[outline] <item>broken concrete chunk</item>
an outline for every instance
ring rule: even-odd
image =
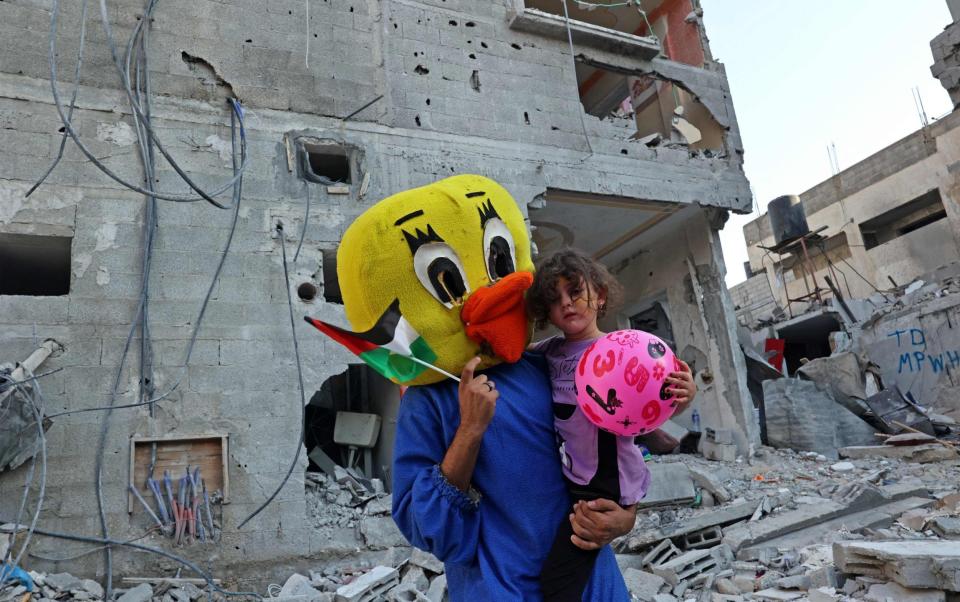
[[[960,518],[954,517],[938,517],[930,521],[929,528],[942,538],[949,539],[960,539]]]
[[[652,602],[655,596],[666,583],[664,579],[660,576],[636,569],[629,568],[623,571],[623,576],[628,589],[632,595],[644,602]]]
[[[65,592],[72,590],[82,588],[82,581],[78,578],[68,573],[57,573],[48,575],[45,577],[44,584],[57,590]]]
[[[797,600],[805,597],[802,593],[795,591],[791,591],[774,588],[759,591],[752,594],[752,598],[758,600],[774,601],[775,602]]]
[[[724,530],[723,542],[736,551],[747,545],[751,545],[781,536],[839,515],[845,511],[845,506],[832,501],[828,501],[818,505],[809,505],[758,521],[739,524]]]
[[[944,591],[937,591],[905,588],[895,583],[887,583],[883,584],[877,584],[870,586],[864,599],[869,602],[887,602],[893,600],[897,602],[945,602],[946,598]]]
[[[640,568],[659,566],[681,554],[680,550],[674,546],[670,539],[664,539],[647,553],[642,559]]]
[[[429,587],[429,580],[424,571],[421,567],[414,565],[409,565],[406,570],[401,580],[401,584],[406,583],[411,583],[419,592],[426,592]]]
[[[733,498],[722,482],[713,471],[709,471],[702,467],[698,466],[690,466],[689,471],[695,483],[703,489],[711,493],[716,501],[720,503],[726,503]]]
[[[852,459],[871,458],[881,458],[900,459],[920,463],[927,463],[954,460],[958,458],[957,452],[938,444],[903,446],[889,446],[885,445],[844,447],[839,449],[839,456]]]
[[[448,593],[447,592],[447,579],[445,574],[441,574],[434,578],[431,582],[426,594],[427,598],[432,602],[447,602]]]
[[[359,602],[363,600],[371,600],[384,593],[399,583],[399,574],[397,570],[391,567],[377,566],[352,582],[339,588],[336,593],[336,602]]]
[[[833,547],[835,563],[838,569],[847,573],[895,581],[904,587],[913,588],[939,589],[960,592],[960,542],[944,541],[913,541],[857,542],[836,542]]]
[[[835,588],[831,587],[819,587],[819,588],[807,591],[807,596],[810,602],[838,602],[842,599],[842,595],[838,594]]]
[[[103,598],[104,594],[104,591],[101,585],[97,582],[91,579],[84,579],[81,583],[81,587],[87,592],[97,598]]]
[[[736,445],[728,444],[720,444],[704,439],[701,443],[701,452],[705,458],[715,461],[730,462],[736,461],[737,453],[737,449]]]
[[[148,583],[142,583],[126,592],[118,598],[117,602],[150,602],[153,596],[153,589]]]
[[[360,531],[363,536],[367,546],[373,549],[385,549],[398,546],[405,546],[409,545],[391,517],[388,516],[384,517],[367,517],[360,521]]]
[[[693,481],[688,468],[682,463],[673,462],[665,464],[648,464],[651,476],[649,489],[643,499],[638,503],[638,507],[645,508],[665,505],[688,504],[695,499],[696,493]]]
[[[302,596],[313,597],[317,596],[321,593],[313,587],[309,578],[298,573],[294,573],[287,579],[280,592],[279,597],[283,598],[287,597]]]
[[[831,465],[831,469],[836,472],[848,472],[852,471],[856,468],[853,463],[844,461],[845,462],[839,462]]]
[[[410,557],[410,563],[411,563],[433,573],[444,573],[444,564],[432,554],[414,547]]]

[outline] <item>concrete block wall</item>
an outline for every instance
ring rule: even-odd
[[[717,158],[692,157],[685,149],[649,148],[629,142],[630,128],[586,117],[592,154],[581,131],[572,65],[565,44],[509,30],[506,4],[445,1],[311,0],[308,11],[301,0],[254,1],[164,0],[158,4],[151,36],[154,127],[167,148],[205,188],[229,179],[229,116],[223,99],[235,94],[247,109],[248,168],[233,246],[215,287],[188,367],[183,355],[228,234],[231,214],[208,205],[160,202],[150,301],[157,392],[181,382],[152,418],[143,408],[116,410],[111,417],[103,485],[110,533],[119,540],[138,536],[149,526],[142,513],[126,514],[129,437],[228,433],[231,500],[225,507],[223,544],[176,550],[245,586],[261,586],[270,573],[252,568],[294,566],[354,549],[353,542],[312,532],[305,511],[301,460],[275,502],[240,532],[236,525],[269,495],[289,466],[300,427],[300,401],[276,222],[282,220],[290,260],[303,225],[306,184],[288,169],[283,136],[292,133],[342,141],[364,153],[357,182],[370,175],[364,196],[355,182],[349,195],[328,195],[322,186],[311,185],[312,209],[300,258],[289,270],[307,397],[356,359],[299,320],[304,313],[345,325],[342,308],[321,299],[305,304],[296,297],[296,286],[308,280],[322,288],[322,250],[335,249],[343,230],[357,214],[388,194],[456,173],[481,173],[502,182],[523,207],[547,188],[739,209],[750,206],[749,187],[740,167],[739,136],[722,70],[674,69],[720,112],[736,151]],[[144,199],[101,174],[69,143],[62,163],[30,198],[23,194],[52,161],[60,144],[60,123],[51,100],[46,62],[49,2],[10,0],[0,5],[0,233],[72,236],[70,294],[56,297],[0,296],[0,361],[20,361],[44,338],[56,338],[67,349],[42,367],[62,370],[42,381],[49,413],[107,405],[129,327],[136,313],[143,248]],[[124,178],[137,183],[142,179],[129,112],[99,24],[98,6],[91,5],[82,84],[73,123],[94,154]],[[57,417],[48,432],[51,472],[41,526],[97,536],[93,465],[102,412]],[[76,4],[63,2],[58,35],[60,79],[70,79],[80,19]],[[143,9],[140,0],[108,2],[110,22],[122,44]],[[0,475],[0,517],[10,517],[25,474],[23,469]],[[136,402],[137,338],[120,379],[116,404]],[[148,557],[117,552],[114,565],[119,576],[169,566]],[[187,192],[170,167],[160,159],[156,184],[165,191]],[[99,554],[70,562],[70,572],[94,575],[103,571]],[[62,542],[39,538],[35,551],[54,555]],[[658,59],[631,68],[668,71],[674,66]],[[346,122],[341,119],[383,93],[384,98]],[[170,544],[151,536],[146,543],[162,547]],[[478,70],[480,93],[470,82]]]
[[[955,108],[960,106],[960,21],[956,20],[931,41],[931,49],[935,63],[931,67],[931,72],[934,77],[938,78],[948,93]]]

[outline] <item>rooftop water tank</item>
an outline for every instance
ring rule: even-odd
[[[768,203],[768,213],[775,242],[778,245],[785,241],[796,239],[810,233],[801,201],[798,195],[785,195],[776,198]]]

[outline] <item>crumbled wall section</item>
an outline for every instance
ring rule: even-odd
[[[741,168],[740,143],[725,78],[719,66],[706,71],[657,59],[653,63],[583,51],[626,69],[664,74],[689,88],[726,128],[732,151],[725,156],[692,158],[687,148],[650,148],[629,141],[632,132],[612,122],[586,117],[591,153],[582,130],[572,62],[565,43],[510,30],[504,3],[457,0],[328,0],[305,3],[301,0],[195,0],[175,3],[160,0],[150,36],[154,125],[167,149],[205,186],[230,179],[229,115],[223,99],[235,94],[245,105],[249,163],[233,246],[215,286],[189,365],[183,366],[185,348],[229,232],[231,214],[204,203],[160,203],[151,286],[151,313],[156,391],[181,383],[152,419],[142,407],[113,412],[103,485],[110,533],[120,540],[140,536],[148,525],[141,514],[125,512],[129,437],[228,432],[231,503],[224,507],[225,532],[221,546],[179,549],[205,566],[215,558],[221,576],[240,577],[240,589],[259,585],[256,565],[293,565],[343,552],[343,545],[309,529],[302,479],[292,478],[266,510],[238,532],[237,524],[267,498],[289,466],[302,420],[277,225],[281,220],[289,260],[303,231],[307,190],[312,202],[300,257],[290,267],[294,312],[345,325],[342,306],[296,295],[300,283],[322,284],[322,252],[334,250],[350,220],[384,196],[456,173],[481,173],[502,183],[523,206],[547,188],[743,210],[750,207],[750,190]],[[144,237],[144,199],[100,173],[69,143],[63,161],[31,198],[23,195],[55,157],[61,138],[46,65],[49,4],[26,0],[0,1],[0,232],[72,236],[70,294],[56,297],[0,296],[0,362],[19,359],[34,349],[35,337],[54,337],[66,348],[44,368],[61,370],[44,379],[43,391],[53,412],[107,405],[129,325],[137,312]],[[129,182],[142,181],[141,167],[129,134],[134,126],[99,24],[99,11],[91,10],[81,89],[73,122],[93,153]],[[93,465],[101,414],[89,413],[57,417],[48,432],[51,474],[41,524],[52,529],[97,534]],[[363,161],[347,195],[304,183],[289,166],[286,136],[300,133],[362,150]],[[356,358],[296,320],[307,396]],[[61,2],[58,71],[64,81],[71,77],[78,30],[78,3]],[[123,43],[142,12],[141,0],[108,2],[113,30]],[[11,516],[24,474],[0,474],[0,516]],[[157,563],[149,557],[116,553],[115,572],[138,575]],[[136,402],[135,353],[121,376],[117,404]],[[162,190],[184,191],[182,181],[160,160],[156,185]],[[70,571],[94,576],[102,559],[94,554],[76,560]],[[47,539],[36,551],[52,553],[59,545]],[[63,81],[60,94],[69,98],[70,83]]]
[[[960,106],[960,21],[955,21],[940,34],[931,41],[931,48],[933,55],[934,63],[931,67],[931,72],[934,77],[938,78],[950,96],[955,108]]]

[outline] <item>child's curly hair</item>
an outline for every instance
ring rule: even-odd
[[[622,298],[623,288],[606,267],[583,252],[575,249],[566,249],[554,253],[541,261],[535,271],[533,284],[527,293],[526,300],[528,314],[535,323],[536,329],[542,329],[549,324],[550,305],[557,301],[557,282],[561,277],[571,282],[589,283],[596,292],[605,296],[605,304],[597,308],[598,316],[603,317],[609,308],[618,304]],[[587,288],[588,303],[592,303]]]

